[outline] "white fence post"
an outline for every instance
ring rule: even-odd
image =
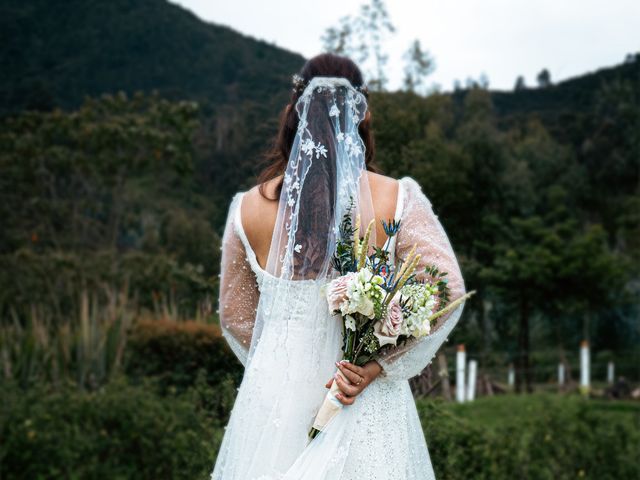
[[[558,365],[558,386],[562,388],[565,384],[565,367],[564,363],[560,362]]]
[[[590,387],[590,357],[589,344],[587,340],[582,340],[580,348],[580,368],[581,372],[580,379],[580,389],[583,394],[588,394]]]
[[[465,370],[466,356],[464,344],[460,344],[457,349],[456,362],[456,399],[458,403],[463,403],[465,400]]]
[[[477,360],[470,360],[469,363],[468,375],[467,388],[466,401],[473,401],[475,398],[476,389],[477,367]]]
[[[515,380],[515,371],[513,363],[509,364],[508,373],[508,384],[509,388],[513,389],[514,388]]]
[[[612,384],[614,383],[615,371],[614,361],[609,361],[607,367],[607,380],[608,384]]]

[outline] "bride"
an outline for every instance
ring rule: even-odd
[[[415,244],[422,258],[417,273],[434,264],[447,273],[452,300],[465,293],[464,281],[448,238],[421,187],[410,176],[396,180],[376,173],[367,90],[359,68],[348,58],[324,53],[309,60],[295,77],[291,101],[285,108],[270,163],[253,189],[237,193],[232,199],[223,236],[219,312],[223,334],[246,370],[225,433],[211,478],[217,480],[295,480],[434,479],[434,473],[408,379],[420,373],[446,339],[461,315],[465,303],[439,318],[430,335],[385,352],[361,367],[341,362],[341,321],[329,313],[321,288],[336,275],[331,265],[341,218],[353,203],[364,224],[377,220],[370,244],[381,248],[386,238],[381,220],[400,220],[400,232],[392,238],[390,253],[400,261]],[[327,391],[335,380],[340,390],[337,399],[343,406],[341,411],[311,443],[307,435]]]

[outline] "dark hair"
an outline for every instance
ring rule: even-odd
[[[294,89],[290,101],[281,113],[279,130],[276,136],[272,148],[265,153],[264,158],[266,165],[258,177],[259,190],[262,195],[267,198],[263,191],[264,183],[284,173],[287,165],[293,142],[297,129],[299,120],[295,105],[303,89]],[[323,53],[308,60],[304,65],[299,73],[305,84],[312,78],[317,76],[338,77],[346,77],[355,88],[364,86],[362,73],[356,64],[349,58],[331,53]],[[365,149],[365,163],[368,170],[376,172],[381,171],[374,163],[375,147],[373,134],[371,128],[371,114],[369,110],[359,125],[359,133],[364,143]],[[277,187],[277,195],[279,196],[282,183],[281,181]],[[363,93],[368,100],[369,95],[365,88]]]

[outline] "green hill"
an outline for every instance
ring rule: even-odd
[[[636,86],[640,87],[640,62],[631,59],[627,62],[611,67],[603,68],[542,88],[526,88],[515,91],[496,91],[492,93],[493,102],[497,112],[503,115],[509,115],[517,112],[527,114],[539,112],[562,111],[586,112],[592,105],[594,100],[594,93],[605,83],[621,79],[633,80]]]
[[[107,92],[158,91],[164,98],[196,100],[209,106],[230,105],[254,101],[276,108],[286,101],[291,74],[299,69],[305,60],[302,56],[237,32],[227,27],[203,21],[187,10],[164,0],[70,0],[54,6],[45,0],[5,0],[0,7],[0,63],[3,67],[0,77],[0,114],[28,109],[48,110],[52,107],[76,108],[85,96],[95,96]],[[494,91],[491,98],[497,115],[510,120],[514,117],[537,115],[549,126],[563,121],[564,117],[587,111],[593,106],[594,92],[605,82],[623,78],[640,87],[640,62],[636,61],[596,71],[543,88],[528,88],[514,92]],[[465,94],[463,90],[452,95],[461,100]]]
[[[502,119],[504,124],[519,119],[534,117],[541,119],[558,139],[578,144],[583,140],[585,116],[589,116],[598,105],[599,95],[603,86],[624,83],[628,83],[638,102],[640,102],[640,54],[630,55],[627,62],[611,67],[603,68],[541,88],[527,88],[510,92],[498,91],[492,92],[492,101],[496,112]],[[640,108],[637,102],[635,107]]]
[[[107,92],[122,90],[126,92],[158,90],[162,96],[170,98],[186,98],[219,104],[268,99],[281,102],[286,98],[286,88],[291,74],[300,68],[304,60],[301,56],[236,32],[226,27],[204,22],[188,11],[164,0],[72,0],[53,3],[45,0],[5,0],[0,7],[0,65],[0,110],[4,113],[28,108],[47,109],[54,105],[69,108],[78,106],[85,95],[95,96]]]

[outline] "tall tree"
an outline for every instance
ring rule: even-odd
[[[548,87],[552,84],[551,79],[551,75],[548,69],[544,68],[546,69],[544,69],[538,73],[537,78],[538,85],[540,88],[544,88]]]
[[[369,4],[362,5],[358,15],[354,16],[348,15],[341,18],[338,26],[328,28],[322,38],[323,46],[325,51],[348,56],[358,63],[362,67],[369,78],[368,82],[370,89],[381,91],[385,89],[388,82],[386,67],[388,60],[388,55],[383,47],[389,35],[395,33],[395,27],[392,23],[383,0],[372,0]]]
[[[419,40],[416,38],[404,55],[405,62],[404,75],[404,86],[406,90],[418,93],[424,93],[425,78],[435,70],[435,63],[433,58],[430,53],[422,48]]]

